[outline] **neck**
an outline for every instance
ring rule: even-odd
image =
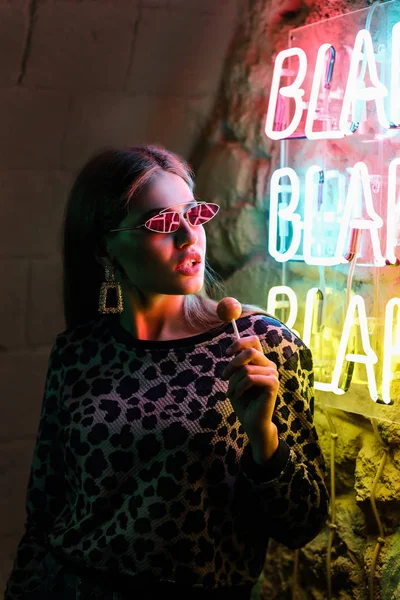
[[[124,310],[120,317],[120,324],[137,339],[157,341],[176,339],[189,335],[193,335],[184,320],[183,304],[184,300],[184,296],[168,296],[166,295],[151,299],[139,299],[130,292],[124,295]]]

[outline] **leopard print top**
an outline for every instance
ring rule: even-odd
[[[155,342],[135,339],[119,325],[117,316],[105,316],[93,323],[59,334],[51,354],[42,409],[27,495],[27,521],[7,587],[5,600],[21,598],[24,591],[34,588],[44,556],[50,551],[61,559],[102,573],[157,579],[210,588],[255,583],[262,570],[270,537],[293,549],[304,545],[319,533],[327,516],[328,497],[324,481],[324,461],[312,419],[313,375],[311,353],[294,333],[273,317],[257,314],[236,320],[241,336],[258,335],[266,356],[277,364],[281,382],[274,415],[280,438],[278,451],[264,468],[253,462],[247,437],[226,395],[228,384],[221,375],[229,360],[224,351],[236,339],[230,322],[207,333],[179,340]]]

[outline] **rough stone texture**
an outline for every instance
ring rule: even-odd
[[[386,560],[381,569],[381,579],[382,577],[381,588],[382,598],[386,599],[387,598],[391,600],[400,600],[400,563],[399,559],[400,553],[400,528],[397,528],[394,535],[389,538],[387,542],[386,556]]]
[[[225,295],[235,297],[242,303],[254,304],[258,306],[266,306],[266,289],[265,287],[267,280],[269,285],[279,285],[280,281],[280,276],[279,267],[270,264],[270,261],[266,261],[263,253],[247,261],[243,267],[238,269],[229,277],[224,281]]]
[[[253,203],[255,192],[255,180],[262,167],[267,168],[264,161],[252,157],[236,143],[226,143],[213,146],[197,170],[196,177],[197,190],[210,201],[217,201],[223,210],[234,208],[246,202]],[[264,206],[259,207],[266,209],[266,203],[264,200]],[[265,182],[267,173],[264,172]]]
[[[232,208],[227,212],[222,211],[217,223],[211,221],[208,229],[209,233],[208,254],[210,261],[221,275],[232,273],[234,269],[246,263],[249,258],[265,251],[266,227],[265,219],[255,208],[248,204],[243,204]]]
[[[327,464],[327,481],[330,492],[332,450],[334,453],[334,468],[336,523],[329,569],[332,588],[332,598],[362,600],[368,599],[368,573],[364,561],[364,556],[368,558],[376,540],[368,532],[365,514],[357,502],[354,492],[354,477],[355,462],[364,439],[370,436],[368,420],[338,411],[330,411],[329,415],[333,423],[335,431],[340,432],[336,446],[332,449],[330,430],[326,416],[317,405],[315,413],[315,418]],[[293,590],[295,586],[299,600],[324,600],[328,599],[327,588],[328,573],[327,566],[329,529],[327,526],[314,540],[298,551],[299,567],[295,578],[294,573],[295,553],[276,543],[271,544],[269,555],[260,587],[260,598],[275,600],[292,599]]]
[[[353,492],[356,478],[356,461],[362,447],[364,437],[371,431],[367,420],[362,417],[353,414],[331,409],[321,409],[318,404],[315,413],[315,423],[318,428],[321,442],[324,452],[326,463],[327,482],[330,486],[330,482],[332,467],[332,459],[334,459],[335,481],[335,488],[336,494],[343,496]],[[334,435],[340,431],[340,435],[335,439]],[[329,425],[332,421],[333,427],[332,432]]]
[[[314,540],[298,551],[298,569],[296,575],[294,571],[295,553],[273,543],[270,548],[268,567],[265,572],[261,587],[261,597],[273,600],[291,599],[294,588],[300,600],[307,600],[311,598],[318,600],[327,600],[327,580],[326,551],[328,543],[328,531],[324,529]],[[364,553],[365,547],[365,532],[363,515],[354,503],[351,498],[337,497],[337,518],[338,532],[334,539],[334,550],[332,554],[331,565],[332,597],[341,599],[353,598],[359,600],[367,599],[367,588],[363,570],[363,565],[358,563],[358,557]],[[346,586],[344,591],[344,581]]]

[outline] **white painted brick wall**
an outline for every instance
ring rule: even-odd
[[[3,592],[8,574],[11,568],[15,552],[15,542],[21,537],[24,527],[24,505],[27,480],[29,476],[30,460],[33,451],[34,439],[20,439],[2,442],[0,456],[0,525],[1,533],[0,556],[0,588]]]
[[[143,10],[141,14],[132,62],[127,84],[128,90],[135,93],[145,93],[175,95],[213,94],[217,88],[223,63],[223,58],[231,37],[234,14],[223,10],[223,20],[219,20],[215,15],[185,10]]]
[[[108,145],[131,145],[145,142],[163,144],[171,150],[188,156],[195,140],[205,123],[213,102],[213,95],[193,97],[156,95],[146,96],[118,95],[103,93],[75,96],[72,102],[63,148],[62,161],[65,168],[72,170],[80,167],[87,158],[99,148]]]
[[[28,294],[29,294],[29,300],[27,318],[27,339],[29,344],[33,346],[50,345],[53,343],[56,335],[65,328],[62,307],[62,280],[61,257],[51,257],[53,258],[39,259],[32,260]]]
[[[0,259],[0,280],[2,283],[0,289],[1,322],[0,337],[0,348],[4,351],[7,349],[22,347],[26,344],[26,316],[28,301],[28,285],[29,261],[25,259],[20,260],[16,259]]]
[[[69,98],[64,92],[36,89],[27,89],[19,87],[0,89],[0,169],[38,169],[59,168],[61,145],[64,133],[69,102]]]
[[[107,145],[123,145],[141,143],[146,141],[146,130],[151,103],[146,97],[123,94],[99,92],[90,92],[82,94],[75,94],[72,100],[70,112],[68,117],[65,137],[62,154],[62,164],[69,169],[78,169],[92,153]]]
[[[27,72],[24,84],[33,87],[70,90],[74,92],[78,90],[97,90],[122,91],[125,83],[126,74],[130,64],[134,30],[138,14],[138,2],[134,0],[122,0],[97,2],[90,0],[85,2],[63,1],[49,1],[41,0],[38,5]]]
[[[7,2],[3,0],[0,4],[0,87],[9,86],[13,86],[17,82],[20,71],[21,60],[24,50],[27,25],[26,13],[27,11],[27,4],[25,0],[13,0],[13,2]]]
[[[0,441],[31,438],[36,436],[37,426],[43,393],[43,389],[50,349],[46,348],[33,350],[28,347],[22,351],[11,351],[2,355],[0,365],[0,374],[3,387],[1,399]]]
[[[0,171],[0,188],[1,192],[0,213],[0,257],[10,257],[29,258],[33,256],[46,256],[60,253],[61,229],[66,197],[71,180],[71,175],[67,172],[51,170],[11,170],[5,171]],[[6,279],[3,284],[8,284]]]

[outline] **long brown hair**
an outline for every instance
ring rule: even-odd
[[[137,194],[145,189],[160,171],[171,172],[181,177],[193,192],[194,178],[191,167],[182,157],[157,145],[140,145],[121,149],[107,148],[94,155],[84,166],[78,174],[69,194],[65,215],[63,234],[63,284],[64,316],[67,328],[96,319],[99,315],[97,311],[99,290],[104,277],[104,269],[95,257],[103,242],[106,231],[117,226],[125,217]],[[206,260],[205,265],[204,285],[198,293],[185,296],[184,307],[184,318],[191,329],[214,327],[221,323],[216,313],[217,300],[211,299],[211,294],[220,298],[224,296],[224,288],[221,280]],[[267,313],[259,307],[252,305],[243,305],[243,314],[258,312]]]

